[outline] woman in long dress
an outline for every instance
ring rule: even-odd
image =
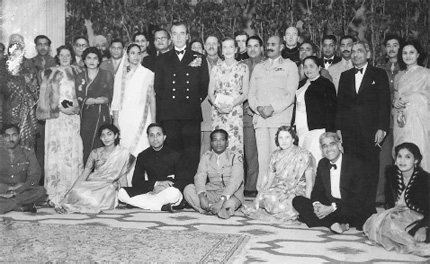
[[[37,103],[37,82],[36,73],[33,68],[29,64],[24,62],[24,46],[20,42],[9,45],[8,52],[9,57],[4,68],[2,69],[0,79],[0,93],[4,95],[3,110],[3,123],[16,124],[20,128],[21,141],[21,145],[30,149],[34,149],[36,137],[37,122],[35,114],[35,111]]]
[[[98,213],[105,210],[114,209],[118,204],[118,191],[120,187],[126,185],[126,175],[129,170],[134,159],[126,148],[119,146],[120,139],[119,136],[119,129],[115,126],[111,124],[103,124],[98,131],[98,137],[102,142],[104,147],[98,148],[92,151],[85,166],[85,170],[61,202],[61,209],[59,213],[69,212],[70,213],[76,212],[85,213]]]
[[[311,153],[297,146],[298,139],[293,128],[286,126],[282,126],[277,130],[275,141],[278,148],[271,154],[269,166],[267,173],[262,180],[256,199],[250,204],[245,204],[242,210],[245,215],[250,218],[280,223],[292,223],[297,219],[299,214],[292,206],[292,199],[296,196],[304,196],[310,198],[311,193],[313,186],[316,166],[315,161]]]
[[[46,120],[45,133],[45,182],[44,186],[47,191],[50,206],[59,207],[59,203],[76,180],[83,171],[83,151],[82,140],[80,134],[80,127],[79,106],[75,90],[75,78],[80,70],[77,66],[71,66],[75,57],[71,46],[60,46],[57,50],[57,54],[56,59],[59,66],[44,70],[41,74],[42,81],[38,106],[37,111],[37,117],[41,120]]]
[[[393,108],[392,112],[394,121],[393,130],[394,146],[398,145],[404,142],[411,142],[420,147],[423,154],[422,167],[425,171],[430,171],[430,69],[418,65],[419,58],[424,52],[418,42],[414,41],[407,41],[401,50],[402,63],[406,65],[406,69],[398,73],[395,78],[395,82]]]
[[[336,92],[333,83],[324,77],[320,75],[321,63],[319,59],[315,56],[309,56],[303,60],[303,67],[304,73],[307,78],[303,79],[300,83],[296,95],[297,100],[296,105],[295,120],[297,132],[299,139],[299,146],[311,152],[314,157],[317,164],[322,157],[319,141],[320,136],[327,131],[335,132],[336,100]]]
[[[223,129],[227,131],[229,135],[229,149],[243,156],[243,102],[247,99],[249,82],[249,70],[246,64],[238,63],[235,59],[235,54],[237,50],[237,44],[235,40],[230,38],[225,38],[222,42],[222,53],[225,59],[220,65],[214,66],[211,72],[208,95],[209,100],[212,104],[212,129]]]
[[[95,47],[90,47],[85,50],[82,55],[85,65],[85,70],[79,74],[76,78],[77,95],[81,108],[81,133],[84,149],[84,153],[83,157],[85,163],[91,151],[102,146],[102,144],[97,135],[99,128],[103,123],[112,123],[109,106],[112,99],[113,91],[114,77],[111,72],[99,68],[102,58],[102,53]]]
[[[381,213],[372,215],[363,226],[363,230],[367,237],[373,242],[382,246],[388,250],[394,250],[400,253],[410,253],[422,256],[430,256],[430,197],[429,193],[430,189],[430,174],[421,168],[420,163],[423,157],[418,147],[412,143],[406,142],[395,147],[395,165],[387,167],[386,174],[387,183],[385,192],[387,209]]]
[[[147,138],[146,131],[148,125],[155,121],[155,95],[153,86],[154,78],[154,73],[148,69],[140,65],[140,47],[136,44],[129,44],[127,51],[122,60],[116,75],[115,76],[114,92],[111,109],[113,113],[113,122],[121,131],[121,146],[125,147],[135,158],[141,152],[150,146]],[[127,182],[131,187],[131,181],[134,170],[134,164],[127,176]]]

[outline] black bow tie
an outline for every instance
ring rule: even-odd
[[[354,68],[355,75],[356,74],[359,72],[362,74],[363,74],[363,68],[358,69],[360,68]]]
[[[332,64],[333,60],[334,59],[324,59],[324,63],[327,64],[327,63]]]
[[[330,169],[333,168],[335,169],[333,170],[337,170],[337,165],[335,164],[330,164]]]
[[[177,55],[184,54],[185,50],[185,49],[180,51],[176,50],[175,51]]]

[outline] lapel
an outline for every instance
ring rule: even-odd
[[[181,67],[187,67],[189,63],[190,64],[196,57],[197,59],[197,56],[193,56],[194,54],[190,49],[186,49],[186,51],[181,61],[180,62]]]
[[[328,159],[323,170],[322,171],[322,180],[325,186],[323,187],[326,189],[329,196],[330,198],[331,196],[331,185],[330,170],[330,166],[329,168],[330,163]]]
[[[181,62],[176,54],[174,47],[173,49],[169,51],[167,55],[169,58],[169,60],[168,61],[173,64],[171,64],[173,68],[177,68],[180,64],[180,62]],[[184,56],[185,58],[185,55]]]
[[[347,169],[350,168],[352,164],[351,165],[347,156],[343,155],[342,160],[341,170],[340,177],[340,181],[339,186],[341,193],[342,197],[344,197],[343,193],[342,195],[342,190],[348,189],[350,174],[350,173],[352,171]]]

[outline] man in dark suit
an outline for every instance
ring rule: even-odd
[[[322,42],[323,46],[322,45],[323,65],[326,70],[327,69],[331,66],[341,61],[341,57],[336,56],[337,44],[337,40],[335,36],[333,35],[324,35],[323,38]]]
[[[374,209],[365,207],[365,186],[364,177],[362,177],[362,163],[358,162],[352,157],[341,153],[342,146],[339,136],[333,132],[326,132],[320,136],[320,144],[324,157],[319,161],[315,182],[310,199],[302,196],[295,197],[292,202],[294,207],[299,213],[301,218],[309,227],[324,226],[330,228],[333,232],[342,233],[350,228],[349,226],[362,230],[362,227],[366,219],[372,214]]]
[[[360,41],[353,44],[352,55],[353,68],[342,73],[339,82],[339,86],[337,104],[336,129],[343,142],[346,154],[352,155],[364,163],[367,177],[366,181],[368,193],[368,205],[375,205],[378,180],[380,145],[389,129],[390,119],[390,94],[388,77],[384,70],[372,66],[366,61],[370,56],[369,46],[366,42]]]
[[[150,56],[143,57],[141,65],[153,71],[155,70],[155,65],[158,56],[169,51],[169,48],[171,44],[171,41],[170,36],[168,31],[160,28],[161,29],[156,29],[154,35],[154,46],[157,52],[153,52],[148,55]]]
[[[154,87],[158,98],[159,118],[165,129],[167,138],[166,145],[179,152],[187,163],[186,170],[190,179],[190,184],[197,170],[200,154],[200,125],[202,118],[201,103],[207,95],[208,91],[209,75],[207,61],[203,55],[186,48],[186,43],[189,37],[187,30],[187,26],[183,23],[174,23],[171,28],[172,40],[174,44],[174,49],[159,56],[156,63]]]

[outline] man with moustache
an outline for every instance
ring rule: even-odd
[[[334,83],[336,90],[336,94],[338,91],[339,80],[342,73],[343,72],[352,68],[353,66],[351,59],[351,56],[352,46],[355,41],[355,39],[351,36],[346,35],[341,37],[340,42],[340,48],[342,59],[337,63],[328,68],[328,72],[329,72],[333,79],[333,85]]]
[[[300,57],[300,61],[299,70],[300,80],[302,80],[306,77],[304,73],[303,66],[303,60],[308,57],[311,56],[316,56],[316,48],[314,44],[310,41],[304,41],[299,45]],[[321,75],[331,81],[332,81],[332,78],[327,70],[323,68],[321,68],[320,73]]]
[[[283,58],[292,60],[298,66],[300,63],[300,54],[298,46],[299,33],[297,28],[293,27],[288,27],[285,32],[285,36],[283,38],[286,44],[286,45],[282,51],[282,56]]]
[[[247,40],[249,37],[249,35],[244,31],[239,31],[234,34],[234,38],[237,43],[239,50],[238,48],[238,53],[236,56],[236,60],[240,62],[241,61],[248,59],[249,57],[247,53],[247,45],[246,47]]]
[[[276,149],[275,138],[276,131],[279,127],[284,125],[288,126],[291,122],[293,110],[293,105],[299,80],[298,67],[290,60],[282,58],[281,53],[283,46],[280,36],[271,36],[267,42],[266,48],[268,59],[261,63],[256,65],[251,76],[248,98],[249,104],[254,113],[253,122],[255,129],[258,154],[259,171],[257,183],[257,191],[259,190],[263,177],[268,169],[270,154]]]
[[[1,130],[3,140],[0,146],[0,215],[12,211],[19,211],[37,213],[35,203],[42,202],[46,195],[46,190],[41,186],[37,186],[41,176],[41,169],[39,165],[34,152],[25,148],[20,145],[20,134],[18,126],[14,124],[4,124]]]
[[[207,96],[206,99],[202,102],[201,106],[202,110],[203,121],[201,124],[201,145],[200,156],[210,150],[210,134],[212,131],[212,107],[208,100]],[[206,53],[206,57],[208,64],[209,75],[213,67],[219,63],[221,63],[221,59],[218,54],[219,42],[217,37],[213,36],[208,36],[204,44],[204,48]]]
[[[169,51],[169,48],[171,44],[171,39],[170,35],[168,31],[164,29],[156,29],[154,33],[154,45],[156,49],[156,52],[151,53],[150,55],[143,58],[142,61],[142,66],[143,66],[153,71],[155,70],[155,64],[157,60],[158,56]]]
[[[45,69],[56,66],[56,63],[53,57],[49,54],[51,49],[51,41],[47,36],[43,35],[38,35],[34,40],[35,45],[36,47],[37,55],[31,59],[35,68],[36,68],[37,72],[38,72]]]
[[[367,199],[366,204],[370,207],[375,208],[376,194],[378,185],[379,173],[379,155],[381,144],[389,130],[390,120],[390,94],[388,77],[384,70],[370,65],[367,60],[370,56],[370,49],[368,43],[363,41],[358,41],[353,44],[351,57],[354,68],[343,72],[340,77],[337,104],[336,129],[343,142],[344,149],[346,154],[350,155],[364,163],[364,172],[367,194]]]
[[[243,125],[244,147],[245,159],[246,161],[245,166],[246,170],[245,179],[245,189],[244,194],[248,197],[255,197],[257,193],[256,187],[259,169],[258,164],[258,157],[255,133],[255,130],[252,121],[254,113],[249,106],[248,100],[245,100],[243,107]],[[249,59],[241,61],[248,66],[250,73],[250,79],[256,65],[264,61],[263,50],[263,42],[261,38],[257,36],[251,36],[246,43]]]
[[[111,58],[102,62],[100,66],[100,68],[106,70],[110,72],[115,76],[116,73],[118,69],[123,55],[124,47],[124,43],[119,39],[114,39],[111,43],[110,50]]]
[[[174,49],[159,56],[156,61],[154,86],[160,109],[159,112],[159,119],[164,127],[167,138],[166,143],[172,149],[179,152],[187,163],[187,174],[190,178],[196,173],[200,157],[200,124],[202,120],[201,102],[206,98],[208,92],[209,74],[207,63],[205,56],[192,50],[187,49],[187,41],[189,37],[186,24],[182,22],[178,22],[173,24],[171,28],[172,40],[174,45]]]
[[[388,57],[388,60],[386,64],[378,65],[378,67],[384,69],[388,76],[390,87],[390,100],[392,103],[394,96],[394,81],[395,77],[400,70],[398,60],[398,55],[399,49],[401,45],[401,40],[399,36],[393,35],[388,35],[384,41],[385,51]],[[388,133],[381,146],[381,150],[379,158],[380,159],[379,174],[379,178],[378,191],[376,201],[379,203],[384,203],[385,201],[384,189],[385,183],[385,169],[388,165],[392,165],[393,163],[392,151],[393,147],[393,118],[394,117],[390,116],[390,128]]]
[[[324,35],[322,41],[323,45],[322,49],[323,61],[324,68],[327,69],[341,60],[341,58],[337,56],[336,57],[337,42],[336,37],[333,35]]]

